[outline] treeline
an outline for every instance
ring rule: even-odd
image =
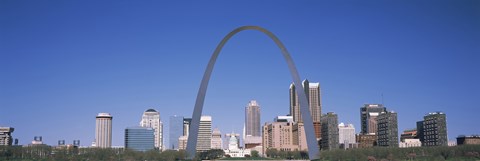
[[[0,160],[29,161],[41,161],[60,160],[81,161],[92,160],[115,161],[120,160],[124,161],[151,160],[173,161],[186,159],[186,152],[182,150],[180,151],[169,150],[161,152],[155,150],[144,152],[139,152],[121,149],[103,148],[58,148],[47,146],[21,147],[20,146],[0,146]],[[354,161],[358,160],[373,161],[387,161],[420,160],[418,161],[443,160],[480,160],[480,145],[460,145],[462,146],[444,147],[446,146],[431,147],[395,148],[385,148],[381,147],[341,150],[342,149],[321,151],[320,156],[321,160],[330,161]],[[274,149],[269,149],[265,152],[268,158],[279,159],[308,159],[308,154],[304,151],[281,151]],[[206,152],[198,153],[195,160],[224,158],[227,157],[222,150],[211,150]],[[258,157],[258,152],[253,151],[250,159],[254,159]]]
[[[129,150],[106,148],[56,148],[48,146],[20,147],[22,146],[0,146],[0,160],[29,161],[56,161],[60,160],[79,161],[93,160],[114,161],[123,160],[121,161],[156,160],[169,161],[182,160],[186,160],[186,155],[185,151],[177,151],[169,150],[161,152],[155,150],[144,152],[140,152]]]
[[[308,153],[305,151],[281,151],[273,148],[271,149],[267,149],[265,152],[266,156],[270,158],[281,159],[308,159]]]
[[[389,148],[381,147],[367,148],[357,149],[339,150],[321,151],[320,156],[321,160],[334,161],[342,160],[343,161],[348,160],[383,161],[419,160],[424,161],[428,161],[433,160],[437,161],[448,160],[456,161],[461,160],[480,160],[480,145],[463,145],[459,146],[455,146],[449,147],[445,146],[431,147],[423,147],[401,148]]]

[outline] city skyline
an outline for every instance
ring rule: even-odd
[[[58,140],[81,140],[81,146],[87,146],[95,139],[95,115],[100,112],[107,112],[114,116],[112,146],[123,146],[124,128],[138,124],[138,117],[147,107],[159,110],[164,125],[168,125],[168,118],[176,114],[190,118],[201,77],[209,56],[223,36],[234,28],[245,25],[258,25],[274,32],[284,43],[290,51],[302,78],[315,82],[320,82],[322,90],[322,113],[335,112],[338,116],[338,122],[352,123],[359,134],[360,125],[358,111],[363,104],[382,104],[398,113],[398,131],[417,127],[416,122],[429,112],[442,111],[447,114],[448,140],[452,140],[460,134],[468,135],[480,133],[479,129],[473,129],[466,125],[470,122],[479,122],[477,103],[480,77],[475,70],[479,69],[480,14],[478,1],[374,2],[315,2],[301,3],[279,2],[274,3],[260,2],[253,5],[246,3],[233,3],[236,7],[228,9],[219,6],[231,6],[231,3],[222,2],[217,4],[194,2],[190,4],[155,2],[149,4],[142,2],[109,3],[105,2],[39,2],[23,3],[12,1],[1,1],[0,7],[0,36],[0,107],[3,111],[0,115],[0,126],[16,128],[12,136],[19,139],[19,144],[28,144],[34,136],[42,136],[46,144],[55,145]],[[212,116],[214,120],[212,127],[217,127],[224,132],[234,131],[240,133],[243,127],[243,115],[228,116],[224,113],[244,113],[245,102],[254,99],[262,103],[261,124],[289,112],[288,85],[292,82],[285,64],[272,43],[260,33],[246,32],[233,38],[231,43],[226,46],[214,72],[207,95],[203,114]],[[28,121],[23,118],[35,118],[39,121]]]

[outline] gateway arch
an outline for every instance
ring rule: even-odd
[[[274,41],[276,45],[280,48],[282,54],[286,61],[290,71],[294,84],[300,85],[296,89],[298,96],[300,106],[300,110],[304,124],[309,157],[310,160],[317,159],[319,158],[319,150],[314,131],[314,129],[308,103],[303,87],[301,85],[301,80],[295,65],[289,53],[286,48],[280,40],[271,32],[261,27],[257,26],[243,26],[233,30],[224,37],[218,45],[212,55],[203,76],[200,87],[198,92],[194,109],[191,122],[187,144],[187,157],[191,159],[195,157],[196,151],[197,140],[200,120],[202,113],[205,98],[208,85],[216,60],[222,49],[231,37],[240,32],[246,30],[254,30],[259,31],[265,34]]]

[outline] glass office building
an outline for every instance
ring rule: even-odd
[[[169,127],[169,143],[167,149],[179,149],[178,142],[179,137],[182,136],[183,136],[184,130],[183,132],[184,117],[182,116],[173,115],[175,116],[170,116]]]
[[[154,129],[153,128],[139,127],[130,127],[125,129],[125,148],[128,149],[136,151],[147,151],[155,149],[154,143],[155,143],[154,133]]]

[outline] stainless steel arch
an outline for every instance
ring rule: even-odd
[[[257,26],[244,26],[237,28],[226,35],[218,45],[215,50],[209,61],[208,65],[206,69],[198,92],[194,109],[192,116],[192,121],[190,127],[187,145],[187,157],[191,159],[195,156],[198,133],[200,120],[202,113],[204,102],[205,97],[208,85],[212,72],[214,66],[217,58],[221,50],[228,40],[236,34],[242,31],[247,30],[256,30],[261,32],[265,34],[273,40],[280,49],[287,63],[293,80],[296,85],[302,88],[296,88],[296,92],[298,93],[301,114],[303,119],[307,142],[309,158],[311,160],[319,158],[319,150],[314,131],[311,115],[309,110],[309,106],[303,87],[299,85],[301,85],[301,80],[298,73],[293,61],[289,53],[283,44],[274,34],[267,30],[261,27]]]

